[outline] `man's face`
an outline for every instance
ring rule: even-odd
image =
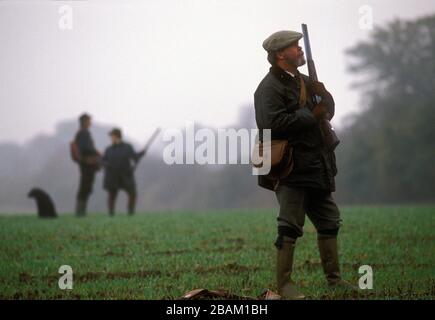
[[[91,119],[89,118],[90,119],[86,119],[84,123],[84,127],[88,129],[89,128],[91,127]]]
[[[297,68],[298,67],[304,65],[306,62],[304,57],[304,53],[299,45],[299,41],[296,41],[296,42],[285,48],[277,53],[277,58],[282,60],[289,65]]]
[[[119,143],[121,139],[115,134],[111,134],[110,136],[112,143],[113,144],[117,144]]]

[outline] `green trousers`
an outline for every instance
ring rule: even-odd
[[[281,236],[287,236],[295,239],[303,235],[303,228],[305,220],[305,215],[307,215],[317,230],[318,233],[336,235],[341,224],[340,212],[330,192],[316,189],[297,188],[289,186],[285,184],[280,184],[275,192],[280,208],[277,219],[278,223],[278,234]]]

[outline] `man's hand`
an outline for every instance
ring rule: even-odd
[[[323,83],[318,81],[314,81],[311,86],[312,92],[317,95],[321,96],[327,91]]]
[[[313,112],[314,117],[318,120],[322,119],[326,119],[330,120],[331,116],[326,107],[321,102],[314,107],[312,112]]]
[[[295,113],[299,122],[304,126],[306,127],[313,126],[317,123],[316,119],[314,116],[314,115],[310,109],[306,107],[301,108],[297,109]]]
[[[139,158],[141,158],[146,154],[147,150],[145,149],[142,150],[142,151],[138,153]]]
[[[315,106],[313,110],[313,115],[317,120],[324,119],[331,120],[334,114],[334,101],[331,94],[327,90],[322,82],[314,81],[316,82],[312,82],[311,90],[314,95],[322,97],[320,103]]]
[[[328,93],[328,92],[325,87],[323,83],[321,82],[315,81],[312,83],[311,90],[312,88],[312,93],[321,97]]]

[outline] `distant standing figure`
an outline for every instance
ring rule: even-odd
[[[109,214],[113,217],[115,210],[115,204],[117,195],[119,190],[122,189],[128,193],[128,212],[131,216],[134,214],[136,202],[136,185],[134,175],[134,169],[138,162],[145,155],[146,150],[136,153],[130,144],[123,142],[122,137],[122,133],[120,129],[115,128],[109,132],[113,144],[106,149],[103,158],[103,164],[105,173],[103,182],[104,188],[108,193],[108,204]]]
[[[89,129],[91,126],[91,116],[85,113],[79,117],[80,127],[75,137],[74,141],[78,150],[78,157],[77,161],[79,166],[80,174],[80,179],[79,186],[76,198],[76,207],[75,211],[77,216],[84,216],[86,212],[87,203],[93,187],[96,172],[100,169],[101,161],[101,154],[96,149],[91,135]]]
[[[57,213],[53,202],[50,196],[44,190],[37,188],[32,188],[28,194],[29,199],[30,198],[34,198],[36,202],[37,206],[38,216],[41,218],[55,218],[57,217]]]

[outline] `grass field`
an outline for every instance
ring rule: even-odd
[[[81,219],[66,215],[54,220],[42,220],[32,216],[0,216],[0,299],[173,299],[194,288],[225,289],[236,295],[258,296],[267,288],[275,290],[275,210],[234,210],[232,211],[140,213],[132,218],[120,213],[112,219],[102,214],[93,214]],[[435,207],[343,207],[342,212],[343,226],[340,236],[342,270],[345,278],[357,284],[359,278],[358,267],[367,264],[373,267],[373,290],[366,290],[356,297],[366,299],[435,299]],[[302,292],[312,299],[356,298],[343,293],[329,291],[325,286],[316,246],[316,233],[311,223],[307,220],[304,237],[298,241],[294,276]],[[74,273],[74,290],[60,290],[58,286],[60,265],[70,265]]]

